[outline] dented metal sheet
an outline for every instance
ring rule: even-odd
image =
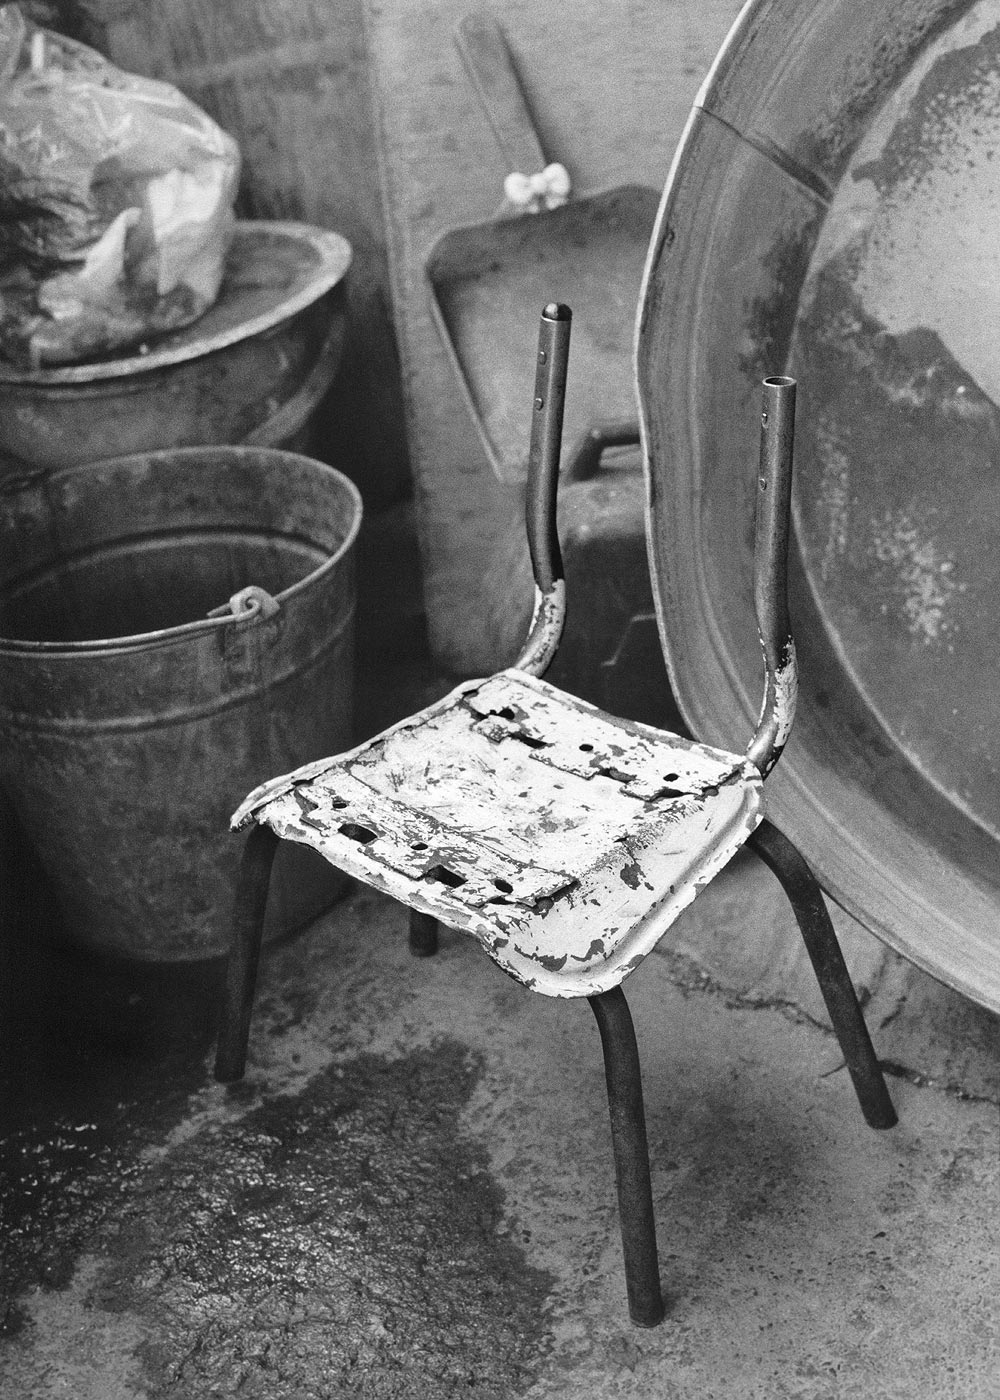
[[[281,837],[308,844],[348,873],[477,938],[499,965],[524,984],[551,996],[588,996],[616,985],[642,960],[677,915],[745,840],[760,819],[761,781],[756,769],[740,757],[640,725],[620,722],[522,672],[510,670],[483,682],[466,682],[441,701],[343,756],[315,764],[257,790],[234,817],[234,826],[256,819],[271,826]]]
[[[341,754],[320,759],[284,775],[280,775],[260,785],[245,798],[231,818],[231,829],[240,830],[254,820],[261,820],[260,813],[266,804],[276,797],[335,770],[348,771],[353,761],[368,753],[374,745],[384,742],[395,734],[408,732],[424,725],[429,718],[457,703],[466,692],[478,688],[483,682],[474,680],[462,683],[439,701],[390,727],[379,736]]]
[[[609,776],[626,785],[629,795],[646,801],[672,795],[697,794],[728,780],[744,761],[729,753],[671,736],[670,748],[665,748],[663,733],[648,726],[610,716],[590,704],[516,672],[506,670],[491,678],[467,696],[467,705],[484,718],[483,731],[498,740],[508,733],[535,747],[538,760],[584,777]]]
[[[467,827],[443,822],[439,813],[421,809],[365,784],[347,771],[337,770],[318,780],[295,787],[268,805],[266,821],[283,837],[303,839],[294,833],[304,830],[315,834],[305,838],[335,864],[371,844],[374,858],[409,879],[462,887],[462,902],[477,906],[511,896],[530,904],[565,887],[573,879],[568,873],[546,869],[505,853],[500,844],[479,838]]]

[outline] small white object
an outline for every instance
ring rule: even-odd
[[[543,209],[549,210],[559,207],[567,202],[571,191],[571,181],[568,171],[560,162],[548,164],[542,171],[529,175],[519,172],[511,172],[504,181],[504,193],[509,204],[519,211],[526,213],[536,213]]]

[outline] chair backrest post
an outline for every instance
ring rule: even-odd
[[[533,675],[542,675],[553,659],[561,639],[565,618],[565,585],[557,525],[557,505],[563,417],[572,315],[569,306],[551,302],[543,310],[540,322],[531,428],[525,510],[527,536],[535,584],[535,606],[529,633],[515,666]]]
[[[765,690],[758,725],[746,754],[764,776],[772,769],[786,743],[794,717],[798,686],[795,648],[788,607],[787,577],[796,389],[795,379],[776,375],[763,380],[760,452],[756,491],[754,566],[754,601],[765,672]]]

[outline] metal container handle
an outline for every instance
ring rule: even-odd
[[[634,420],[609,420],[594,423],[578,438],[568,455],[563,471],[563,481],[568,484],[590,480],[599,472],[602,455],[607,448],[621,446],[639,446],[641,441],[638,422]]]
[[[6,650],[33,652],[90,652],[105,649],[120,650],[134,646],[166,645],[183,636],[198,632],[214,630],[235,623],[243,623],[272,618],[282,610],[279,601],[260,586],[248,585],[230,597],[228,602],[210,610],[206,617],[145,633],[112,638],[49,642],[18,639],[3,639]]]

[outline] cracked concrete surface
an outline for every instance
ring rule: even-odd
[[[748,858],[737,862],[688,911],[667,943],[627,983],[642,1054],[667,1321],[647,1332],[627,1321],[599,1039],[584,1005],[529,995],[498,971],[470,939],[448,933],[437,959],[413,960],[406,949],[406,912],[377,893],[357,890],[301,935],[265,954],[247,1080],[228,1090],[209,1080],[212,974],[132,983],[54,962],[14,984],[37,999],[18,1042],[38,1050],[55,1034],[57,1052],[8,1058],[6,1277],[10,1290],[0,1354],[0,1393],[28,1400],[153,1400],[238,1395],[278,1397],[660,1397],[664,1400],[816,1400],[995,1397],[998,1369],[997,1022],[840,924],[850,964],[866,990],[876,1048],[897,1068],[890,1081],[901,1124],[887,1133],[867,1129],[791,943],[770,877]]]

